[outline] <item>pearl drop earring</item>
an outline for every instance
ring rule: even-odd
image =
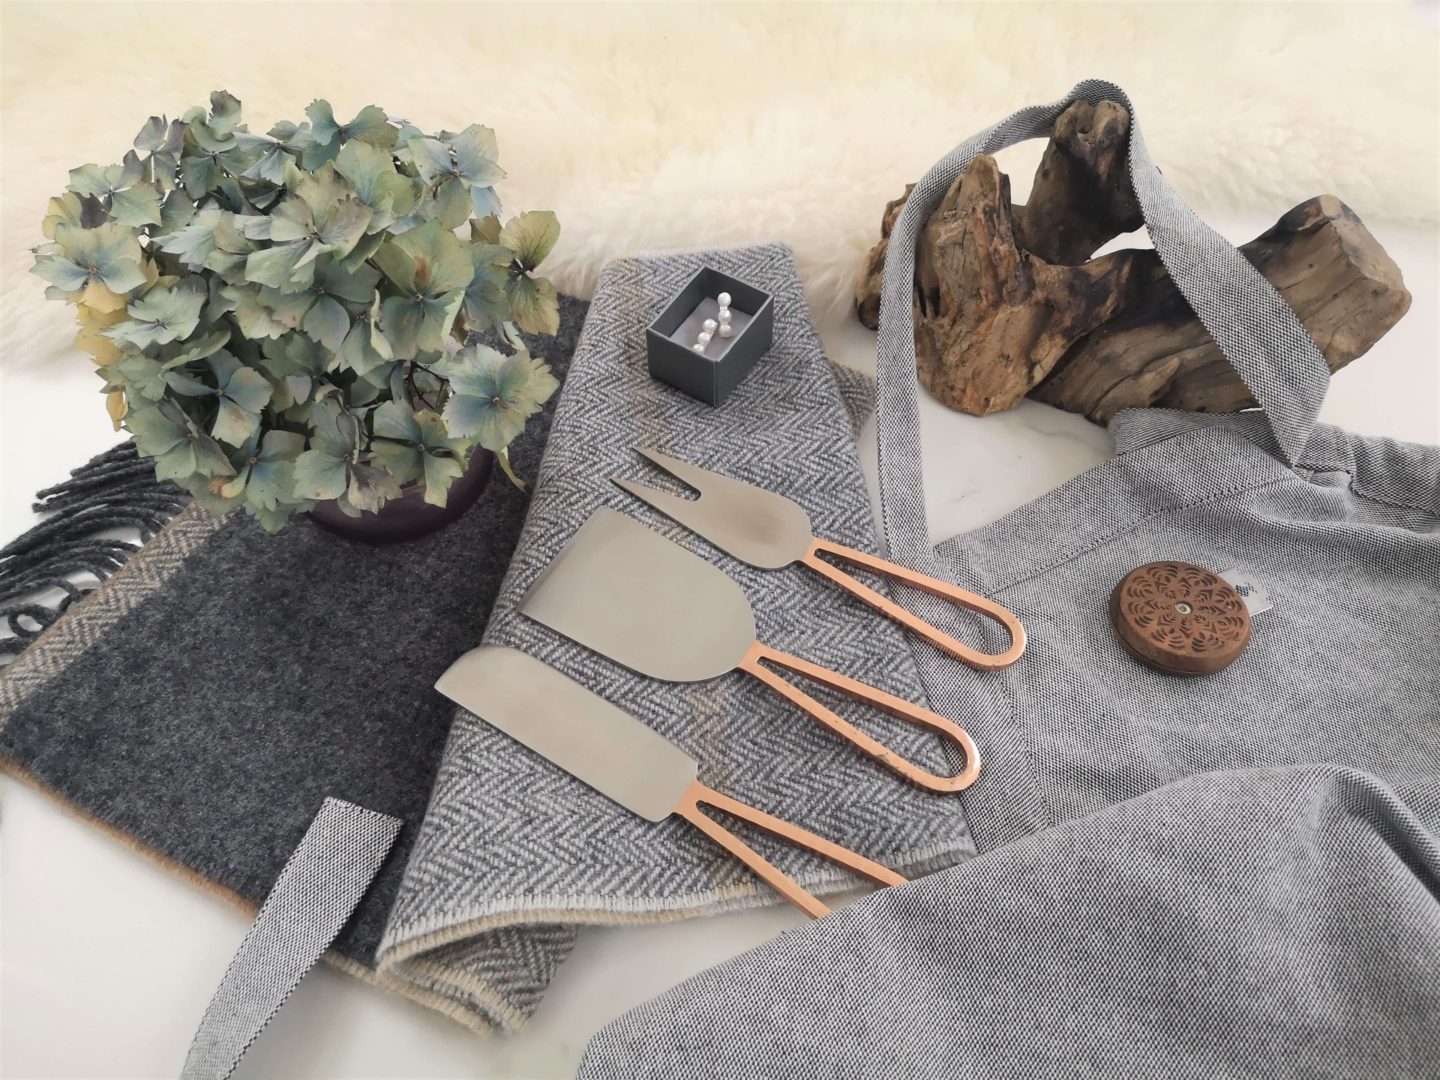
[[[702,331],[698,334],[696,344],[692,347],[694,351],[703,353],[710,343],[717,328],[717,323],[712,319],[705,319],[702,324]]]
[[[719,325],[718,330],[722,339],[729,339],[734,334],[731,325],[731,312],[729,306],[731,302],[731,295],[727,292],[721,292],[717,298],[719,309],[718,313]]]

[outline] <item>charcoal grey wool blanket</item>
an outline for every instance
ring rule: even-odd
[[[121,567],[104,586],[84,596],[0,674],[0,767],[38,786],[177,870],[248,906],[259,906],[327,797],[344,799],[407,822],[374,883],[328,957],[347,970],[429,1003],[422,988],[375,974],[376,951],[433,784],[454,709],[431,686],[453,658],[481,635],[520,532],[529,498],[497,473],[478,503],[453,526],[417,542],[378,548],[338,538],[301,518],[273,537],[239,514],[217,522],[154,477],[128,446],[111,453],[60,491],[61,514],[5,548],[0,584],[22,588],[69,569]],[[566,298],[558,337],[531,339],[531,348],[563,378],[588,305]],[[521,475],[534,475],[554,409],[553,402],[512,448]],[[160,531],[127,559],[122,544],[81,536],[95,520]],[[18,604],[42,623],[50,618],[41,605]]]
[[[916,873],[954,863],[974,852],[959,802],[911,787],[740,673],[695,684],[666,684],[629,672],[517,614],[516,606],[544,567],[596,507],[613,506],[720,565],[742,585],[755,609],[761,640],[917,701],[920,682],[903,633],[800,566],[765,573],[729,559],[619,490],[611,476],[654,479],[632,447],[644,445],[786,494],[805,506],[818,533],[841,543],[874,550],[873,517],[856,455],[847,400],[816,336],[790,253],[778,246],[623,260],[606,266],[554,420],[525,527],[483,640],[531,652],[625,709],[697,757],[702,781],[905,872]],[[457,714],[380,951],[381,973],[441,997],[458,1017],[512,1028],[530,1012],[582,924],[639,924],[780,901],[704,836],[675,817],[657,825],[633,815],[461,709]],[[775,345],[720,408],[706,406],[647,375],[644,328],[702,265],[708,264],[775,295]],[[932,770],[957,771],[933,735],[838,704],[856,723],[867,724],[894,749]],[[756,844],[811,891],[832,892],[848,883],[843,873],[790,847]]]

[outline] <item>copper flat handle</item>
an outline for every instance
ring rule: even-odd
[[[802,562],[867,604],[956,659],[982,670],[997,670],[1013,664],[1024,652],[1027,641],[1024,628],[1016,616],[1003,606],[987,598],[873,555],[817,538],[813,540]],[[819,556],[822,552],[907,585],[996,621],[1005,627],[1010,637],[1010,647],[998,654],[983,653],[966,645],[905,609]]]
[[[979,751],[966,731],[944,716],[867,684],[756,642],[740,661],[738,667],[754,676],[842,738],[908,780],[931,791],[950,793],[964,789],[974,782],[980,769]],[[865,702],[908,722],[930,729],[951,740],[961,748],[965,756],[965,766],[959,774],[952,776],[935,775],[902,757],[854,726],[766,665],[767,662]]]
[[[704,804],[748,822],[797,846],[811,851],[882,886],[903,884],[908,880],[884,866],[822,837],[709,788],[697,780],[689,787],[674,811],[736,857],[785,898],[816,919],[829,913],[830,908],[739,838],[700,810],[700,805]]]

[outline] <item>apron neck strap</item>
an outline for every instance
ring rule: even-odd
[[[932,562],[923,490],[913,311],[913,279],[918,237],[947,190],[978,153],[994,153],[1021,141],[1049,135],[1057,118],[1074,102],[1117,101],[1131,113],[1128,158],[1131,182],[1154,246],[1173,281],[1263,410],[1287,465],[1296,462],[1309,438],[1329,385],[1328,365],[1288,304],[1230,243],[1206,225],[1176,194],[1151,160],[1128,96],[1117,86],[1104,80],[1085,80],[1060,101],[1021,110],[961,144],[940,161],[916,184],[891,232],[883,279],[878,341],[876,414],[882,520],[892,557],[920,569]]]

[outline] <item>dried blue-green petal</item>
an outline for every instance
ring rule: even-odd
[[[30,271],[49,282],[64,294],[76,293],[85,287],[91,276],[89,269],[82,267],[58,251],[40,255],[36,260]]]
[[[553,284],[547,279],[521,275],[510,278],[506,285],[506,292],[516,325],[523,331],[533,334],[555,335],[558,331],[559,325],[558,295]]]
[[[140,353],[133,353],[123,357],[111,366],[118,377],[131,400],[139,399],[159,403],[165,396],[168,388],[167,373],[162,363],[156,359]]]
[[[409,140],[408,147],[415,166],[421,178],[428,183],[433,183],[441,178],[454,175],[458,177],[458,170],[449,147],[438,139],[427,137],[417,137]]]
[[[287,327],[275,319],[270,310],[261,301],[258,287],[235,285],[227,285],[220,290],[222,295],[229,303],[237,324],[245,337],[254,340],[276,338],[286,333]]]
[[[190,435],[188,425],[176,422],[158,407],[133,407],[125,419],[125,426],[132,436],[140,453],[148,457],[157,458],[185,443]]]
[[[163,116],[150,116],[132,141],[134,149],[141,152],[150,153],[165,150],[172,152],[180,149],[184,124],[179,121],[170,124]]]
[[[373,306],[356,316],[337,354],[345,366],[363,376],[367,375],[390,362],[395,354],[387,338],[379,326],[381,304],[377,296]]]
[[[505,177],[505,173],[498,163],[498,145],[494,131],[487,126],[476,124],[469,127],[451,140],[450,146],[455,158],[459,174],[471,185],[492,185]]]
[[[301,434],[280,430],[265,432],[259,449],[249,467],[244,491],[247,504],[262,510],[274,510],[293,499],[295,462],[304,449],[304,438]]]
[[[400,487],[393,477],[383,470],[361,463],[353,463],[350,468],[350,477],[345,496],[351,505],[363,511],[374,513],[379,511],[387,501],[400,495]]]
[[[121,224],[134,228],[161,224],[161,193],[155,185],[141,182],[112,194],[109,211],[111,216]]]
[[[105,335],[115,340],[127,342],[141,349],[186,338],[195,330],[206,296],[199,289],[186,282],[172,288],[156,287],[128,305],[127,310],[130,319],[106,330]]]
[[[480,332],[498,328],[511,318],[509,299],[505,287],[510,275],[509,268],[513,262],[514,254],[509,248],[496,244],[477,242],[467,245],[474,271],[470,285],[466,288],[464,304],[465,317],[469,329]]]
[[[56,227],[63,224],[89,229],[104,223],[108,219],[105,210],[99,199],[92,196],[81,196],[70,191],[49,201],[46,215],[42,223],[42,233],[48,239],[54,239]]]
[[[163,366],[167,369],[175,368],[210,357],[228,344],[231,336],[229,328],[223,325],[213,331],[191,338],[178,347],[173,356],[162,354]]]
[[[92,163],[69,170],[68,190],[80,196],[107,197],[121,181],[123,170],[122,165],[101,166]]]
[[[269,380],[255,369],[243,366],[231,354],[221,351],[207,359],[217,379],[218,409],[210,433],[218,440],[237,447],[243,444],[259,429],[261,411],[271,398],[272,390]]]
[[[187,373],[177,370],[164,372],[163,379],[164,385],[182,395],[187,396],[210,396],[216,393],[215,388]]]
[[[172,233],[187,225],[196,213],[195,205],[181,187],[168,191],[161,204],[160,215],[160,230],[165,233]]]
[[[429,205],[429,213],[447,230],[454,230],[470,218],[473,206],[470,192],[462,180],[452,177],[443,181],[436,187]]]
[[[357,198],[374,212],[368,230],[373,233],[413,210],[418,198],[418,185],[414,180],[399,173],[390,154],[377,146],[357,139],[346,143],[334,162],[336,170],[354,186]]]
[[[437,222],[432,221],[399,236],[387,238],[375,258],[376,265],[404,292],[417,291],[433,297],[464,289],[473,277],[473,266],[461,242]]]
[[[308,287],[313,279],[313,259],[318,254],[317,245],[307,238],[277,245],[250,253],[246,258],[245,271],[247,278],[252,282],[269,286],[284,291],[298,291]]]
[[[524,428],[526,421],[537,412],[558,384],[545,365],[536,363],[523,351],[508,357],[486,346],[472,346],[459,352],[446,369],[453,393],[442,415],[452,436],[472,439],[485,448],[497,452],[509,444]]]
[[[346,458],[337,456],[322,448],[312,448],[299,455],[293,467],[293,492],[296,497],[317,500],[335,499],[344,494],[348,483],[348,464]]]
[[[498,242],[513,250],[522,269],[530,271],[538,267],[552,250],[560,235],[560,227],[557,216],[552,211],[530,211],[518,215],[510,220],[499,233]]]
[[[111,222],[90,229],[64,224],[56,225],[55,241],[60,256],[84,271],[87,281],[100,281],[113,292],[123,294],[145,284],[147,279],[140,266],[142,250],[133,232],[121,225]]]
[[[244,179],[259,180],[278,185],[283,185],[288,167],[293,160],[284,145],[272,139],[247,133],[236,133],[236,138],[238,146],[254,155],[254,159],[240,174]]]
[[[472,243],[483,243],[489,245],[499,245],[502,227],[497,215],[492,213],[470,221],[471,237]]]
[[[218,133],[228,133],[237,129],[242,122],[240,100],[227,91],[220,90],[210,93],[211,112],[209,125],[210,129]]]

